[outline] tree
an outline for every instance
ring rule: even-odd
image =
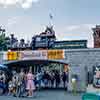
[[[7,50],[6,38],[5,33],[5,29],[1,29],[0,27],[0,50]]]

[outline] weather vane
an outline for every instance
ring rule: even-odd
[[[52,27],[53,25],[53,16],[50,12],[49,16],[50,20],[49,22],[49,26]]]

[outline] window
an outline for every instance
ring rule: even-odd
[[[37,36],[36,41],[41,41],[41,39],[42,38],[38,37]]]

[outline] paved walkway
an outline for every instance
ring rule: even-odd
[[[94,88],[93,85],[89,85],[87,89],[87,92],[100,93],[100,88]]]
[[[32,100],[81,100],[82,94],[72,95],[74,94],[68,93],[65,91],[55,91],[49,90],[51,91],[47,90],[44,90],[46,91],[40,91],[35,93],[34,96],[35,97],[29,98],[19,98],[8,96],[0,96],[0,100],[29,100],[27,99]]]

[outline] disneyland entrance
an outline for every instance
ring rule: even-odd
[[[32,71],[35,77],[34,81],[37,88],[55,88],[53,89],[60,88],[67,88],[69,80],[68,78],[69,76],[69,65],[67,64],[57,62],[49,61],[36,61],[30,60],[32,61],[19,61],[15,63],[8,64],[9,68],[13,71],[14,70],[19,73],[21,69],[24,69],[25,73],[28,72],[30,67],[32,67]]]

